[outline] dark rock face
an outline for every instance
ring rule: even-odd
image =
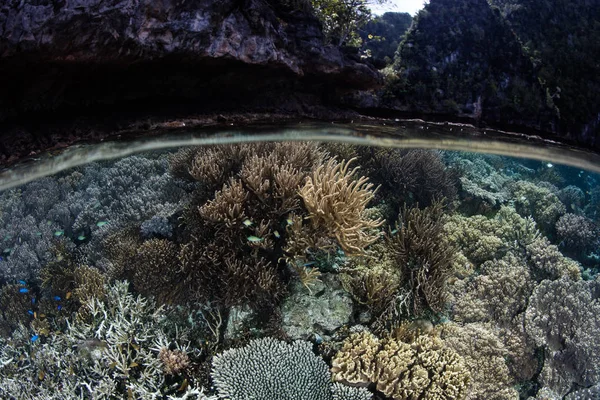
[[[371,67],[348,59],[336,48],[324,46],[319,22],[307,13],[287,7],[279,0],[4,0],[0,6],[0,88],[0,120],[21,119],[29,113],[62,111],[67,113],[93,107],[179,101],[192,99],[200,105],[239,104],[264,105],[270,102],[280,105],[282,93],[303,91],[322,93],[338,89],[367,88],[379,85],[380,75]]]

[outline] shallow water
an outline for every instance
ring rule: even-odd
[[[597,399],[600,388],[600,240],[600,164],[596,155],[545,141],[527,142],[519,135],[504,135],[460,125],[436,125],[407,121],[392,127],[313,125],[220,132],[187,131],[154,140],[76,147],[2,172],[0,199],[0,398],[47,399],[105,398],[344,399],[466,398],[470,399],[549,398]]]

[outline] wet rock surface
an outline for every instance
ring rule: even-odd
[[[9,0],[0,5],[0,83],[4,89],[0,97],[0,120],[44,110],[78,110],[85,106],[108,105],[138,101],[161,101],[177,99],[193,99],[201,104],[219,102],[230,104],[254,98],[258,89],[303,89],[291,86],[301,84],[307,89],[316,84],[348,88],[371,87],[379,83],[379,73],[373,68],[345,57],[339,49],[325,45],[319,22],[310,14],[284,6],[279,1],[241,0],[195,0],[191,1],[117,0],[38,1],[32,0]]]

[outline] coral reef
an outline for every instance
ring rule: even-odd
[[[554,187],[542,184],[543,182],[537,184],[529,181],[517,181],[512,186],[512,194],[517,212],[523,217],[532,216],[542,231],[549,233],[553,231],[555,224],[560,217],[566,213],[566,207],[557,196]]]
[[[575,385],[582,387],[588,387],[600,382],[600,301],[600,278],[593,281],[573,281],[566,279],[553,281],[545,280],[536,287],[529,301],[525,316],[525,327],[528,335],[535,341],[536,345],[544,349],[545,358],[543,368],[539,378],[540,383],[563,396]]]
[[[440,153],[435,151],[419,149],[415,150],[395,149],[381,149],[374,154],[372,167],[374,170],[372,174],[376,182],[380,182],[387,195],[386,200],[392,202],[395,206],[406,204],[411,206],[418,205],[424,207],[432,205],[436,199],[447,198],[449,203],[457,196],[457,178],[452,170],[448,169],[442,160]]]
[[[529,297],[533,290],[535,283],[529,272],[528,266],[523,259],[509,252],[503,259],[487,261],[482,264],[478,274],[467,280],[455,282],[451,290],[455,297],[453,308],[453,318],[457,321],[469,322],[480,321],[495,321],[499,323],[508,323],[516,316],[525,311]]]
[[[447,346],[438,338],[425,335],[418,336],[412,343],[405,343],[392,338],[380,340],[367,332],[353,334],[345,341],[341,349],[332,360],[332,369],[333,380],[355,386],[366,386],[374,382],[378,391],[395,400],[414,398],[449,399],[464,399],[467,393],[470,381],[470,375],[461,357]]]
[[[353,160],[338,162],[334,159],[330,159],[327,163],[318,167],[308,179],[300,190],[300,194],[309,213],[310,220],[315,228],[323,230],[328,235],[336,238],[342,249],[349,254],[355,254],[363,252],[366,247],[380,238],[377,228],[384,223],[380,220],[372,220],[364,217],[364,210],[374,195],[371,185],[366,177],[354,179],[358,166],[349,171],[349,167]]]
[[[584,191],[580,188],[574,185],[570,185],[561,189],[557,192],[557,196],[566,207],[568,213],[578,213],[582,211],[584,206],[585,200],[585,195]]]
[[[586,253],[599,245],[600,230],[593,221],[583,216],[567,213],[559,218],[556,224],[556,229],[557,237],[561,247],[573,254],[582,253]]]
[[[328,273],[322,275],[322,281],[315,283],[312,294],[299,282],[292,284],[288,295],[282,304],[281,308],[283,317],[282,328],[291,339],[308,339],[316,333],[325,339],[341,326],[350,323],[353,312],[352,300],[348,294],[343,291],[336,275]]]
[[[164,312],[151,302],[128,293],[127,282],[117,282],[106,288],[105,300],[90,298],[83,304],[90,318],[71,320],[64,334],[48,336],[45,342],[30,340],[27,331],[17,332],[11,342],[4,341],[0,347],[0,395],[4,398],[11,398],[11,394],[19,393],[25,398],[61,399],[94,396],[110,398],[134,397],[139,398],[153,398],[167,396],[171,398],[188,398],[192,395],[200,396],[203,389],[188,381],[187,387],[181,386],[183,378],[177,382],[167,384],[159,357],[160,350],[169,342],[181,353],[190,353],[185,336],[185,329],[180,329],[178,337],[171,337],[166,333]]]
[[[388,245],[396,266],[400,269],[401,278],[411,296],[410,303],[410,312],[416,315],[428,308],[437,313],[444,308],[447,296],[446,287],[446,282],[453,272],[453,260],[455,249],[445,238],[443,220],[443,202],[437,201],[432,206],[422,209],[416,208],[404,209],[395,230],[388,238]]]
[[[327,365],[323,360],[312,352],[312,345],[308,342],[296,341],[289,344],[268,337],[251,341],[247,346],[241,348],[228,350],[214,357],[211,375],[219,396],[233,400],[241,400],[250,398],[258,400],[270,400],[274,399],[293,400],[313,399],[318,400],[332,400],[335,392],[336,399],[350,400],[357,399],[369,399],[364,390],[353,388],[341,389],[332,385]]]
[[[557,246],[551,244],[547,238],[541,236],[526,247],[526,252],[528,259],[532,266],[532,271],[537,280],[548,279],[557,279],[564,276],[574,279],[579,279],[581,276],[581,266],[575,261],[562,255]]]
[[[476,323],[466,324],[462,326],[452,323],[442,325],[441,335],[446,346],[452,349],[463,357],[465,366],[471,373],[471,386],[465,399],[514,400],[519,399],[519,395],[513,386],[515,382],[511,376],[510,372],[505,360],[511,354],[492,327],[488,324]]]

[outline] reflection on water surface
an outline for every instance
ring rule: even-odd
[[[501,147],[464,126],[415,125],[403,132],[403,148],[393,148],[392,129],[349,128],[273,131],[289,141],[263,142],[264,136],[245,136],[246,143],[174,148],[186,137],[145,143],[140,147],[122,144],[84,148],[3,173],[6,190],[0,193],[0,398],[79,398],[382,399],[596,398],[600,389],[600,294],[599,261],[600,187],[593,154],[558,152],[558,147],[523,148],[517,137]],[[457,146],[529,157],[521,158],[451,150]],[[464,142],[449,134],[450,129],[461,131],[477,142]],[[28,172],[30,182],[14,186],[20,172]],[[238,142],[239,136],[222,133],[216,137]],[[52,167],[61,172],[34,179]],[[589,169],[563,166],[559,161],[582,165]],[[99,161],[109,149],[112,160]],[[151,147],[155,151],[127,155]],[[345,143],[333,140],[347,134]]]

